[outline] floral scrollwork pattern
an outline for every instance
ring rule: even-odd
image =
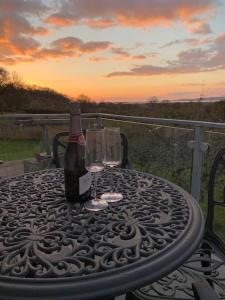
[[[183,299],[192,300],[196,299],[193,293],[192,284],[199,281],[208,281],[213,288],[216,292],[220,299],[225,299],[225,265],[224,256],[216,252],[213,248],[210,242],[204,239],[201,245],[189,259],[181,266],[171,273],[157,281],[141,288],[134,292],[140,299],[171,299]]]
[[[110,271],[148,258],[164,250],[177,240],[184,233],[188,223],[190,211],[189,205],[183,195],[170,184],[150,175],[127,170],[114,169],[114,187],[123,193],[124,198],[120,202],[111,204],[106,210],[94,213],[66,202],[64,195],[64,179],[63,170],[56,169],[24,174],[13,178],[3,179],[0,184],[0,275],[24,278],[54,278],[83,276],[106,270]],[[101,194],[108,190],[110,174],[106,170],[98,177],[98,189]]]

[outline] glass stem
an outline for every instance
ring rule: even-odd
[[[94,198],[96,201],[97,197],[97,179],[96,172],[94,172]]]
[[[113,193],[113,171],[112,168],[114,168],[110,166],[110,192]]]

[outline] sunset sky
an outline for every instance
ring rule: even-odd
[[[206,97],[225,95],[225,0],[41,0],[0,0],[0,66],[11,72],[15,71],[20,75],[24,83],[52,88],[57,91],[76,98],[79,94],[84,94],[97,101],[145,101],[154,96],[160,99],[195,98],[200,97],[204,81],[204,92]]]

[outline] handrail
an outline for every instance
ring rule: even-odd
[[[67,119],[69,118],[69,114],[67,113],[63,114],[61,113],[59,114],[0,114],[0,120],[3,119],[14,119],[16,120],[26,118],[31,118],[35,120],[36,119],[43,119],[60,118],[58,119],[67,118]],[[85,117],[90,118],[88,117],[93,117],[93,118],[97,117],[98,114],[96,113],[83,113],[82,116]]]
[[[62,118],[69,117],[69,114],[0,114],[0,120],[3,119],[14,119],[18,120],[16,119],[29,118],[42,118],[42,119],[51,117],[55,118],[62,117]]]
[[[189,126],[194,127],[199,127],[216,128],[225,129],[225,123],[221,123],[213,122],[191,120],[173,119],[160,118],[144,117],[125,115],[121,115],[101,113],[82,113],[82,118],[86,119],[93,118],[100,118],[109,120],[128,121],[144,123],[149,124],[165,124]],[[18,119],[28,118],[37,119],[48,119],[45,121],[52,119],[65,120],[69,118],[69,114],[0,114],[0,119]],[[61,121],[56,121],[59,122]]]
[[[173,119],[157,118],[145,117],[129,116],[123,115],[119,115],[109,114],[99,113],[98,116],[104,119],[120,120],[138,122],[152,124],[168,124],[179,125],[197,127],[219,128],[225,128],[225,123],[208,122],[204,121],[197,121],[187,120]]]

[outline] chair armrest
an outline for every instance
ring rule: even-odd
[[[199,282],[194,282],[192,285],[193,291],[196,299],[199,300],[219,300],[218,296],[217,295],[207,281],[197,281]]]

